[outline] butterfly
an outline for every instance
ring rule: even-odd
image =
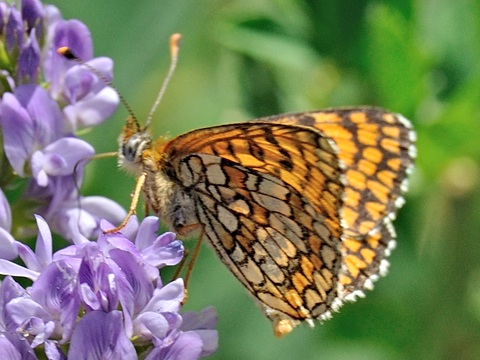
[[[284,336],[303,321],[313,326],[313,319],[325,320],[345,302],[363,295],[363,288],[372,288],[373,281],[386,273],[388,263],[385,259],[395,245],[395,233],[392,224],[396,211],[403,203],[402,195],[406,190],[407,176],[411,171],[415,154],[415,135],[409,122],[403,116],[377,108],[332,109],[274,116],[235,124],[217,126],[195,130],[166,141],[163,137],[154,141],[148,129],[143,129],[132,119],[128,120],[119,139],[119,164],[140,178],[139,183],[145,194],[148,207],[167,222],[173,230],[182,235],[198,229],[205,236],[222,261],[256,300],[273,325],[275,336]]]
[[[404,204],[403,195],[407,189],[407,179],[413,168],[416,136],[409,121],[402,116],[379,108],[369,107],[338,108],[273,116],[240,123],[198,129],[168,140],[161,138],[154,140],[149,128],[150,121],[176,65],[180,34],[173,34],[170,43],[172,59],[171,67],[145,125],[141,126],[133,115],[129,117],[119,139],[118,163],[138,178],[129,215],[134,213],[140,191],[144,192],[148,208],[163,219],[181,236],[196,230],[209,241],[221,260],[253,297],[272,323],[275,335],[281,338],[302,322],[314,326],[314,319],[325,320],[345,302],[364,296],[363,290],[373,288],[373,282],[386,273],[389,264],[386,259],[395,245],[395,232],[392,224],[397,210]],[[107,83],[111,85],[100,73],[75,57],[68,48],[60,48],[59,53],[88,67]],[[121,230],[128,218],[113,231]]]

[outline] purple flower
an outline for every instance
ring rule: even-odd
[[[111,80],[113,64],[111,60],[107,58],[92,59],[93,47],[89,31],[84,24],[76,20],[68,20],[57,19],[50,26],[50,30],[53,34],[49,42],[47,54],[44,64],[44,71],[46,79],[50,84],[49,92],[54,99],[67,104],[63,110],[65,117],[65,130],[70,131],[75,131],[82,128],[99,124],[112,115],[118,104],[119,100],[117,93],[88,69],[58,55],[56,50],[60,47],[67,46],[80,58],[98,70],[106,79]]]
[[[99,79],[90,70],[80,66],[74,66],[65,72],[63,80],[61,97],[67,104],[63,110],[66,121],[66,130],[74,132],[79,129],[96,125],[101,123],[112,115],[118,104],[118,94],[111,87],[107,87],[104,81]],[[110,59],[103,57],[86,62],[103,74],[110,81],[113,63]]]
[[[170,232],[159,236],[151,230],[158,228],[158,218],[150,217],[140,224],[134,218],[126,225],[127,232],[135,237],[130,239],[119,233],[100,235],[98,241],[72,245],[52,254],[52,240],[50,231],[43,219],[37,217],[39,231],[35,252],[23,244],[15,241],[19,256],[25,264],[25,268],[6,260],[0,260],[0,273],[7,276],[0,288],[1,328],[10,334],[19,333],[28,340],[31,348],[35,348],[42,344],[51,352],[61,354],[61,349],[58,345],[70,343],[69,357],[82,347],[83,358],[110,356],[114,358],[136,358],[136,347],[146,352],[146,358],[168,358],[197,359],[208,355],[217,349],[216,315],[213,309],[207,309],[199,314],[180,312],[185,291],[182,278],[164,285],[157,267],[180,262],[183,255],[183,246]],[[33,280],[32,286],[26,292],[12,279],[11,275],[28,277]],[[158,250],[163,256],[152,256],[149,252]],[[103,222],[104,228],[111,226]]]
[[[86,359],[107,358],[111,359],[166,358],[197,359],[211,354],[217,349],[216,314],[211,308],[198,314],[181,312],[185,291],[182,278],[166,283],[160,276],[159,268],[180,264],[184,253],[183,245],[172,232],[158,235],[159,218],[149,217],[140,223],[133,215],[120,233],[104,233],[126,217],[126,211],[113,201],[101,196],[82,197],[80,191],[85,165],[94,154],[92,146],[74,135],[78,129],[97,125],[109,117],[118,105],[118,94],[106,84],[112,79],[113,63],[109,58],[93,58],[93,46],[88,28],[78,20],[64,20],[56,7],[43,5],[37,0],[21,0],[21,10],[0,0],[0,53],[4,54],[0,63],[0,74],[6,80],[0,92],[0,144],[9,163],[2,167],[2,185],[5,189],[16,188],[24,191],[12,199],[0,189],[0,274],[5,276],[0,285],[0,355],[13,359]],[[69,46],[75,54],[97,70],[101,76],[82,65],[66,60],[55,51],[62,46]],[[54,253],[51,229],[73,244]],[[19,241],[19,237],[31,239],[35,230],[37,235],[34,249]],[[15,281],[15,277],[25,278],[32,283],[25,289]]]
[[[49,96],[45,90],[38,86],[34,85],[23,85],[16,89],[14,93],[5,93],[0,104],[0,125],[3,131],[4,146],[7,157],[11,165],[17,174],[21,176],[26,176],[26,164],[35,150],[41,149],[60,138],[62,135],[62,115],[58,106]]]
[[[7,79],[0,103],[0,129],[3,133],[3,148],[13,172],[20,177],[33,178],[19,204],[18,209],[29,208],[45,217],[51,224],[53,229],[70,240],[80,242],[96,236],[99,230],[99,219],[104,218],[118,223],[125,214],[113,201],[100,197],[82,198],[78,191],[83,175],[83,167],[95,152],[91,146],[73,135],[79,129],[96,125],[106,120],[116,108],[119,101],[117,93],[93,72],[84,66],[66,60],[55,51],[61,46],[70,46],[75,53],[100,71],[105,79],[112,80],[113,62],[107,58],[93,58],[93,45],[88,28],[78,20],[63,20],[59,11],[53,6],[43,6],[39,0],[22,0],[20,12],[15,6],[0,1],[0,46],[6,55],[0,66],[0,73]],[[79,207],[83,203],[88,204],[89,210]],[[21,232],[27,235],[31,232],[25,227]],[[21,220],[22,225],[29,222]]]

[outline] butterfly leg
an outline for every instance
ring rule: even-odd
[[[144,185],[147,174],[146,173],[142,173],[138,179],[133,193],[132,196],[132,200],[130,205],[129,210],[126,216],[120,225],[112,229],[110,229],[103,232],[105,233],[116,233],[118,232],[125,227],[130,217],[136,213],[136,209],[139,199],[142,190]]]
[[[187,285],[193,269],[199,254],[202,242],[203,234],[204,236],[205,230],[203,224],[196,224],[191,226],[200,227],[200,232],[191,258],[189,264],[188,262],[186,273],[184,279],[185,284],[185,288],[187,288]]]
[[[203,224],[198,223],[185,226],[176,231],[181,235],[187,234],[200,228],[200,232],[198,237],[189,262],[188,263],[184,278],[184,286],[185,290],[184,298],[181,304],[185,304],[188,299],[188,291],[187,289],[189,280],[200,251],[202,242],[202,239],[205,232]],[[174,279],[178,278],[186,262],[188,255],[188,249],[187,249],[183,258],[173,276]]]

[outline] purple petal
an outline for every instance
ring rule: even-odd
[[[46,204],[46,206],[40,209],[37,213],[43,216],[47,221],[52,229],[56,229],[54,224],[59,221],[58,218],[72,202],[72,207],[78,208],[78,201],[79,196],[78,191],[81,182],[78,178],[71,176],[50,177],[46,187],[39,186],[35,180],[30,181],[24,194],[24,198],[30,201],[34,200],[42,204]],[[79,166],[80,174],[77,175],[81,175],[82,170]]]
[[[82,297],[81,299],[87,309],[95,310],[110,311],[118,307],[118,286],[116,277],[111,268],[105,262],[101,254],[95,254],[96,251],[88,251],[88,249],[95,250],[90,246],[85,248],[87,251],[80,267],[78,278]]]
[[[7,276],[2,282],[0,288],[0,328],[4,330],[6,329],[15,328],[15,324],[11,323],[5,307],[12,299],[22,297],[26,295],[25,291],[11,276]]]
[[[112,80],[113,68],[113,60],[107,57],[98,57],[86,62],[89,67],[93,68],[103,76],[100,78],[91,70],[85,66],[74,64],[75,65],[68,69],[64,76],[64,95],[68,103],[72,104],[80,101],[91,94],[95,94],[107,87],[107,83]]]
[[[125,218],[127,213],[124,208],[117,203],[112,200],[105,197],[99,196],[91,196],[87,197],[83,197],[80,204],[82,208],[98,221],[99,223],[101,219],[105,219],[110,222],[115,223],[119,223]]]
[[[154,293],[149,302],[142,311],[165,312],[172,312],[174,313],[179,311],[182,301],[184,297],[184,288],[183,279],[179,278],[169,283],[160,289],[155,289]]]
[[[39,265],[43,268],[50,264],[52,261],[52,237],[49,226],[43,218],[35,214],[35,217],[38,229],[39,229],[38,234],[36,241],[35,253],[37,257]]]
[[[43,166],[46,161],[45,156],[42,151],[35,151],[31,157],[31,168],[33,176],[35,180],[39,186],[44,187],[48,186],[49,180],[48,174],[43,168]]]
[[[66,20],[64,21],[60,21],[55,28],[54,43],[53,42],[54,49],[66,46],[70,48],[77,57],[85,61],[90,60],[93,54],[93,45],[90,32],[86,26],[81,22],[77,20]]]
[[[61,137],[63,133],[63,117],[58,105],[42,87],[34,85],[24,85],[17,88],[14,93],[20,103],[23,107],[27,109],[28,113],[34,122],[35,138],[40,147],[44,147]]]
[[[27,32],[28,32],[42,23],[45,12],[42,5],[40,1],[36,0],[22,0],[21,5],[22,18],[26,22],[27,26]]]
[[[65,354],[64,354],[56,341],[52,341],[48,340],[44,342],[45,348],[45,356],[46,354],[48,360],[65,360],[66,358]]]
[[[149,360],[159,359],[166,360],[175,360],[179,359],[186,360],[195,360],[200,358],[202,349],[202,341],[198,335],[192,332],[179,334],[179,336],[173,344],[173,345],[167,348],[156,348],[144,359]]]
[[[44,319],[36,317],[30,317],[18,330],[23,334],[34,338],[31,342],[32,349],[44,343],[53,333],[55,329],[55,321],[51,320],[44,321]]]
[[[18,242],[17,241],[17,245],[18,255],[22,260],[27,268],[36,272],[40,273],[44,267],[39,264],[38,259],[36,255],[33,251],[28,245]]]
[[[9,232],[2,228],[0,228],[0,258],[2,259],[9,260],[13,260],[18,257],[18,253],[17,242]]]
[[[62,327],[62,343],[68,340],[73,330],[80,306],[80,302],[77,291],[77,276],[78,268],[76,268],[73,261],[61,260],[51,264],[45,268],[30,289],[30,293],[31,297],[56,318],[60,318],[60,322]]]
[[[6,29],[6,43],[8,52],[11,53],[14,49],[19,47],[23,40],[24,29],[22,17],[20,12],[13,6],[10,9],[10,13],[8,17]]]
[[[159,218],[154,216],[148,216],[141,222],[138,228],[138,232],[134,235],[126,237],[135,238],[135,243],[138,249],[142,251],[149,246],[151,246],[157,238],[157,232],[159,228],[160,224]]]
[[[203,344],[201,357],[205,357],[214,353],[218,348],[218,331],[215,329],[218,319],[215,309],[213,307],[204,308],[200,313],[193,312],[189,312],[182,314],[183,322],[180,329],[184,331],[190,330],[195,332],[202,340]]]
[[[7,276],[1,283],[0,290],[0,312],[4,312],[4,307],[8,302],[14,298],[20,297],[25,295],[25,291],[11,276]]]
[[[40,50],[35,33],[34,29],[25,43],[21,47],[18,62],[18,66],[17,75],[19,83],[33,83],[37,82],[38,75],[40,70]]]
[[[16,277],[24,277],[28,278],[32,280],[36,280],[38,278],[39,274],[38,272],[33,271],[11,262],[6,260],[0,259],[0,274],[4,275],[8,275]]]
[[[170,324],[165,317],[161,314],[154,312],[145,312],[137,316],[135,320],[135,336],[140,338],[143,340],[151,340],[152,336],[161,339],[165,338],[170,330]]]
[[[4,33],[4,27],[6,23],[8,14],[9,13],[9,9],[8,5],[4,2],[1,2],[0,5],[0,35],[3,35]]]
[[[118,266],[118,270],[115,270],[116,277],[126,282],[125,286],[120,289],[122,299],[122,303],[126,308],[130,308],[129,300],[134,298],[133,311],[137,312],[145,306],[154,292],[154,288],[148,266],[137,261],[138,257],[132,256],[132,254],[128,252],[120,250],[111,250],[109,253],[111,260]],[[158,269],[155,274],[158,278]]]
[[[85,315],[78,323],[72,336],[68,355],[68,359],[82,360],[101,359],[115,360],[128,359],[137,360],[137,355],[134,346],[125,334],[122,323],[121,314],[118,310],[109,313],[105,313],[100,311],[94,311]]]
[[[16,89],[14,95],[7,93],[4,94],[0,108],[0,124],[3,130],[4,145],[6,154],[14,170],[21,176],[25,175],[24,167],[27,160],[32,153],[34,149],[42,148],[59,138],[63,130],[62,115],[58,106],[41,87],[34,85],[22,85]]]
[[[54,20],[50,30],[53,35],[48,42],[48,49],[46,58],[44,62],[44,75],[46,79],[50,84],[50,92],[56,100],[59,98],[62,91],[62,86],[63,78],[68,69],[77,65],[73,62],[66,59],[56,52],[59,47],[67,46],[81,59],[85,61],[92,59],[93,49],[92,40],[89,30],[84,24],[77,20],[72,20],[66,21],[61,19],[56,8],[47,8],[47,12]]]
[[[81,200],[77,201],[73,200],[65,203],[59,203],[59,206],[55,209],[57,212],[52,212],[48,214],[48,217],[51,228],[57,233],[63,236],[67,240],[77,245],[89,242],[88,238],[92,238],[96,234],[98,226],[96,219],[92,217],[89,213],[78,207]]]
[[[45,22],[48,26],[47,36],[48,35],[50,36],[47,40],[47,47],[53,40],[54,34],[54,30],[58,22],[63,20],[63,18],[58,8],[52,5],[45,5],[44,9],[45,13],[44,19],[45,18]]]
[[[2,190],[0,188],[0,227],[10,233],[12,221],[11,215],[11,211],[9,203]]]
[[[29,344],[27,339],[21,338],[15,333],[0,333],[0,352],[3,358],[11,360],[37,360],[37,358]]]
[[[159,268],[168,265],[175,265],[179,263],[183,257],[184,252],[184,248],[181,241],[175,241],[176,237],[174,233],[168,232],[157,237],[157,233],[159,226],[159,218],[151,216],[144,219],[141,223],[137,233],[134,235],[136,247],[141,250],[145,261],[151,265]]]
[[[109,118],[114,112],[118,106],[119,100],[117,92],[109,87],[105,87],[104,89],[95,94],[92,94],[86,97],[81,101],[74,104],[66,106],[63,110],[68,123],[67,129],[73,132],[79,129],[91,127],[100,124]]]
[[[96,196],[81,198],[78,195],[67,201],[58,201],[54,207],[50,206],[52,212],[48,214],[49,223],[52,228],[68,240],[76,244],[81,244],[99,235],[100,231],[100,221],[103,217],[109,219],[116,223],[121,222],[126,215],[126,211],[119,205],[113,201],[104,197]]]
[[[218,317],[216,311],[213,307],[208,307],[204,309],[199,313],[197,312],[186,312],[182,314],[183,322],[181,329],[184,331],[190,330],[205,329],[214,329],[218,321]]]
[[[97,242],[102,248],[105,253],[110,257],[119,265],[125,261],[127,261],[133,264],[138,264],[142,267],[141,271],[147,282],[154,282],[158,279],[159,275],[158,269],[154,266],[145,261],[143,256],[133,242],[124,236],[123,233],[116,233],[114,234],[101,234],[98,239]],[[132,223],[132,219],[127,223],[127,227]],[[131,267],[127,263],[121,266]],[[132,269],[131,274],[138,270]],[[128,281],[129,277],[127,276],[124,278]]]
[[[78,129],[97,125],[109,118],[113,114],[119,103],[119,98],[117,92],[105,83],[112,78],[113,60],[104,57],[89,60],[88,64],[102,74],[105,79],[100,79],[88,68],[81,66],[75,66],[69,69],[65,75],[63,86],[63,93],[64,101],[69,104],[63,110],[71,131],[75,131]]]
[[[30,298],[23,297],[13,299],[5,305],[6,311],[12,322],[18,326],[24,325],[25,321],[33,317],[43,319],[49,319],[50,317],[49,313],[39,304]]]
[[[182,241],[178,240],[174,241],[176,237],[174,233],[169,232],[159,236],[153,245],[145,249],[142,253],[144,256],[145,261],[154,266],[160,268],[166,265],[177,265],[182,259],[184,255],[184,247]],[[164,245],[166,241],[168,245]]]
[[[34,123],[27,111],[13,94],[7,92],[4,95],[0,107],[0,122],[3,132],[4,147],[6,155],[11,165],[17,174],[21,176],[25,175],[24,167],[27,160],[31,153],[33,147],[35,134]]]
[[[94,154],[94,150],[91,145],[80,139],[72,137],[66,137],[58,140],[48,145],[41,151],[35,152],[32,156],[31,163],[32,173],[40,186],[48,186],[48,176],[63,176],[72,175],[74,171],[81,161],[88,159]]]
[[[135,239],[140,226],[140,224],[137,216],[136,215],[132,215],[129,219],[126,225],[121,231],[121,232],[125,238],[129,239]],[[119,221],[110,221],[110,224],[109,222],[102,220],[100,224],[100,226],[103,231],[114,228],[114,227],[111,223],[119,223]],[[122,220],[125,218],[126,214],[125,212],[125,216],[123,216]]]

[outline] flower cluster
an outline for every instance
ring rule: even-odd
[[[23,193],[15,208],[19,209],[15,221],[13,232],[18,236],[31,235],[32,211],[24,211],[35,207],[36,214],[41,214],[55,231],[71,241],[76,237],[91,238],[97,234],[100,217],[117,222],[125,216],[124,210],[117,203],[102,197],[82,198],[77,191],[81,183],[84,163],[95,153],[92,146],[74,135],[77,130],[96,125],[106,120],[115,110],[119,101],[117,93],[86,68],[68,61],[55,52],[59,46],[69,46],[83,59],[96,68],[108,79],[112,78],[113,61],[107,58],[93,58],[93,46],[89,31],[84,24],[76,20],[63,20],[57,8],[43,5],[37,0],[23,0],[19,11],[15,6],[0,2],[0,90],[2,97],[0,104],[0,124],[3,142],[0,189],[24,188]],[[29,179],[26,184],[21,179]]]
[[[217,349],[216,314],[212,308],[198,313],[180,313],[185,291],[182,278],[166,284],[160,277],[159,268],[178,264],[183,256],[183,245],[172,232],[157,236],[158,218],[148,217],[140,224],[133,216],[119,235],[103,232],[123,219],[127,212],[112,200],[100,196],[82,197],[79,192],[85,164],[95,153],[91,145],[76,136],[78,130],[100,124],[112,114],[119,102],[117,93],[87,68],[66,60],[55,51],[67,45],[77,56],[99,71],[105,79],[112,79],[113,62],[107,58],[93,58],[93,47],[89,31],[84,24],[76,20],[64,20],[56,7],[43,5],[39,0],[22,0],[20,9],[0,0],[0,275],[4,275],[0,285],[0,353],[8,359],[138,359],[197,359],[213,353]],[[53,253],[52,231],[70,241],[72,245]],[[37,234],[35,251],[19,240],[30,238]],[[16,281],[17,277],[25,278],[28,283]]]
[[[8,275],[0,286],[0,352],[13,355],[8,358],[36,359],[34,348],[43,348],[48,359],[64,359],[67,353],[70,359],[85,359],[111,359],[137,359],[137,353],[146,359],[197,359],[211,354],[217,348],[216,315],[213,309],[209,308],[200,313],[179,313],[185,290],[181,278],[164,285],[157,269],[167,265],[176,265],[182,260],[184,248],[181,241],[175,239],[175,234],[169,232],[157,237],[159,223],[157,217],[147,217],[139,226],[135,216],[131,218],[122,234],[101,234],[96,242],[87,241],[77,245],[72,245],[52,254],[52,237],[48,226],[42,217],[36,216],[39,231],[35,251],[17,241],[12,242],[9,252],[18,254],[26,267],[0,259],[0,273]],[[25,290],[10,276],[21,276],[32,280],[34,284]],[[103,231],[114,227],[102,221]]]

